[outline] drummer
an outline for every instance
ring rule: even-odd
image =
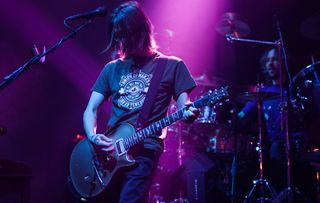
[[[260,92],[265,93],[265,97],[263,100],[263,113],[266,129],[268,143],[270,147],[269,151],[270,159],[275,159],[281,161],[285,161],[286,158],[285,153],[285,129],[282,129],[281,122],[281,115],[280,104],[281,100],[280,95],[281,90],[280,89],[279,64],[278,59],[277,50],[273,48],[265,52],[261,58],[260,62],[261,66],[261,70],[266,80],[264,86],[260,88]],[[303,121],[301,116],[295,116],[295,122],[301,123],[298,125],[291,125],[295,127],[292,132],[293,140],[299,141],[307,136],[306,130],[303,127]],[[256,119],[257,116],[254,113],[256,109],[256,105],[253,101],[247,103],[244,108],[240,111],[238,115],[240,119]]]
[[[280,94],[280,90],[279,63],[276,49],[270,49],[265,52],[261,58],[260,62],[261,66],[261,70],[266,80],[265,85],[259,89],[265,96],[263,99],[262,111],[266,129],[266,138],[267,143],[261,143],[269,147],[269,157],[265,157],[267,162],[266,167],[267,176],[271,179],[271,184],[278,190],[282,189],[286,183],[286,164],[285,141],[285,124],[283,130],[281,127],[281,112],[279,106],[281,101]],[[311,199],[314,197],[314,188],[311,183],[313,178],[310,167],[304,165],[298,167],[295,161],[294,177],[294,181],[304,193],[308,193],[306,196]],[[301,143],[301,140],[305,140],[308,134],[306,132],[304,116],[294,114],[293,119],[292,127],[293,126],[291,139],[296,143]],[[240,120],[240,124],[244,125],[250,121],[257,121],[257,110],[255,101],[249,101],[238,114]],[[301,150],[297,148],[301,145],[291,145],[295,152]],[[305,176],[300,176],[301,172]]]

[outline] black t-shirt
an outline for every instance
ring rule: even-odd
[[[167,62],[155,100],[150,115],[149,123],[154,122],[166,116],[168,107],[172,97],[176,100],[181,93],[191,91],[196,85],[189,72],[184,62],[180,59],[176,57],[169,57],[158,53],[150,57],[144,58],[142,65],[139,65],[138,60],[132,58],[121,60],[123,59],[117,59],[107,64],[100,74],[92,89],[94,91],[103,94],[106,99],[111,96],[112,100],[112,113],[107,125],[110,127],[126,122],[135,125],[142,106],[157,64],[161,58],[167,59]]]

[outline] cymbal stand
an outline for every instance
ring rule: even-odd
[[[182,138],[182,123],[180,122],[177,123],[178,128],[177,132],[178,138],[178,148],[176,152],[177,152],[178,163],[179,167],[181,167],[183,162],[183,155],[185,152],[183,151],[182,144],[183,143]],[[171,202],[169,203],[182,203],[186,202],[186,200],[183,196],[183,192],[181,188],[179,188],[179,198],[177,199],[175,199]]]
[[[260,91],[260,87],[259,83],[257,89],[258,95],[256,99],[256,100],[258,112],[258,139],[259,167],[259,179],[255,180],[253,180],[253,187],[245,197],[244,203],[249,203],[252,198],[253,193],[254,194],[255,190],[259,189],[260,198],[259,196],[256,200],[256,201],[261,203],[266,202],[271,202],[276,198],[277,194],[273,187],[272,186],[267,179],[264,178],[263,157],[263,143],[262,122],[262,99],[260,95],[259,94]],[[266,192],[266,188],[268,190],[270,197],[271,198],[265,197]]]
[[[182,157],[183,153],[182,144],[182,126],[181,122],[179,122],[178,127],[178,147],[177,151],[178,155],[178,164],[180,168],[182,165]],[[179,194],[179,202],[183,202],[183,193],[180,187]]]
[[[297,190],[293,190],[292,181],[291,169],[292,165],[291,154],[291,130],[290,115],[292,111],[291,95],[293,86],[292,78],[289,69],[287,62],[287,58],[285,47],[283,41],[282,33],[280,29],[280,25],[278,20],[276,20],[276,27],[280,38],[279,43],[276,47],[278,51],[279,71],[280,78],[281,102],[280,106],[282,106],[281,111],[281,125],[282,129],[285,129],[285,145],[286,145],[285,149],[286,155],[287,177],[287,187],[282,190],[277,197],[274,202],[276,203],[280,202],[287,197],[287,202],[290,203],[293,201],[293,194]],[[283,87],[283,78],[282,61],[284,62],[285,69],[288,79],[288,84]],[[283,94],[286,90],[286,99]],[[284,122],[285,126],[282,126]],[[283,60],[282,59],[281,55],[283,56]]]
[[[238,145],[238,137],[236,133],[238,132],[238,118],[236,113],[236,109],[231,110],[234,111],[233,118],[232,117],[233,121],[232,131],[234,139],[233,150],[233,155],[231,167],[231,189],[230,193],[231,203],[237,202],[236,201],[236,183],[237,173],[237,169],[236,164],[237,166]]]

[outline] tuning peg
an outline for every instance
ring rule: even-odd
[[[36,45],[34,45],[34,46],[31,50],[32,55],[35,56],[39,56],[40,54],[40,53]],[[45,56],[44,56],[40,58],[39,61],[40,63],[44,63],[45,61]],[[46,47],[44,45],[43,49],[43,53],[47,52],[46,51]]]

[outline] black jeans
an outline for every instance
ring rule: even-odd
[[[133,167],[128,167],[125,171],[121,171],[115,176],[111,185],[110,190],[108,190],[96,201],[93,203],[146,203],[148,200],[148,195],[154,176],[156,172],[160,156],[163,151],[163,141],[158,138],[147,138],[144,142],[138,145],[129,151],[133,158],[136,162]]]
[[[148,198],[148,194],[158,163],[160,154],[154,151],[148,150],[144,150],[144,152],[134,157],[136,161],[136,165],[133,170],[128,171],[125,175],[125,180],[121,191],[119,203],[140,203],[147,202]]]

